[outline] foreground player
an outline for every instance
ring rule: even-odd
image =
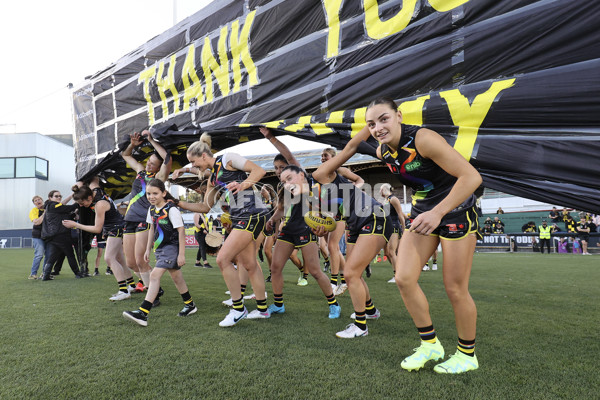
[[[123,237],[123,244],[127,265],[131,269],[138,273],[141,280],[136,287],[136,292],[143,292],[150,276],[151,267],[144,259],[144,254],[148,240],[149,227],[146,221],[147,212],[150,206],[146,194],[146,185],[151,179],[158,178],[164,182],[168,178],[172,163],[165,149],[156,142],[149,131],[145,130],[140,133],[136,132],[130,136],[130,144],[122,153],[122,157],[130,168],[136,172],[136,177],[132,185],[131,196],[125,215],[126,224]],[[141,145],[146,138],[156,151],[148,159],[145,166],[132,156],[133,149]]]
[[[217,261],[233,301],[232,311],[218,324],[223,327],[233,326],[246,317],[250,319],[270,317],[266,302],[264,278],[256,260],[256,241],[263,229],[266,219],[265,215],[268,211],[260,198],[260,193],[255,193],[251,188],[265,175],[265,170],[259,166],[235,153],[226,153],[215,158],[212,153],[210,136],[206,133],[188,148],[187,156],[192,165],[202,170],[211,169],[204,203],[198,204],[180,202],[179,207],[196,212],[209,212],[219,197],[224,197],[229,206],[229,210],[234,226],[218,253]],[[248,314],[246,307],[244,306],[239,275],[232,263],[235,258],[237,265],[246,269],[256,297],[257,309]]]
[[[108,299],[112,301],[118,301],[130,298],[130,294],[134,289],[134,282],[130,269],[125,266],[125,258],[123,252],[123,230],[125,223],[122,216],[118,211],[114,203],[99,186],[99,181],[96,176],[88,186],[84,185],[80,186],[76,185],[72,187],[74,193],[73,198],[80,206],[92,209],[95,214],[95,218],[94,225],[85,225],[67,220],[63,221],[63,225],[68,228],[75,228],[97,234],[102,233],[102,237],[106,239],[106,247],[104,257],[107,264],[111,269],[117,282],[119,288],[118,292]]]
[[[150,226],[150,231],[144,258],[148,263],[151,250],[154,249],[156,260],[155,268],[151,271],[149,286],[144,300],[138,310],[122,312],[124,317],[142,326],[147,326],[147,318],[159,290],[161,277],[168,270],[172,279],[184,302],[184,307],[177,315],[184,317],[196,313],[197,309],[192,299],[180,268],[185,264],[185,230],[181,214],[172,201],[166,201],[172,198],[166,190],[163,182],[158,179],[152,179],[146,187],[147,196],[151,205],[147,214],[147,221]]]
[[[446,291],[454,310],[458,339],[458,351],[446,361],[434,367],[434,371],[440,373],[459,373],[479,368],[475,352],[475,343],[477,311],[468,289],[469,280],[478,229],[478,218],[475,208],[476,199],[473,194],[482,182],[480,175],[470,164],[437,133],[428,129],[402,124],[402,115],[394,101],[385,97],[374,101],[367,107],[366,118],[367,127],[354,137],[365,141],[370,133],[380,144],[377,150],[377,157],[386,162],[394,175],[404,184],[409,186],[415,191],[410,219],[411,224],[400,242],[397,261],[395,267],[395,279],[406,307],[418,330],[422,342],[415,353],[402,361],[401,366],[407,370],[419,370],[430,360],[438,360],[444,357],[444,349],[436,335],[430,315],[428,302],[418,283],[422,267],[441,241],[444,258],[443,278]]]
[[[271,279],[273,290],[274,304],[270,305],[269,309],[272,314],[283,314],[285,310],[283,299],[283,293],[284,281],[282,272],[286,262],[296,248],[301,250],[305,269],[310,273],[317,282],[327,300],[329,311],[328,317],[333,320],[340,317],[341,308],[336,299],[327,277],[321,269],[318,253],[317,237],[311,231],[304,221],[304,212],[308,210],[308,192],[300,193],[294,204],[288,196],[280,196],[276,211],[267,223],[267,229],[271,230],[276,223],[285,215],[285,221],[278,236],[273,252],[273,258],[271,268]],[[292,164],[297,162],[287,147],[275,137],[265,128],[260,128],[263,134],[281,153]],[[284,204],[285,200],[289,200],[289,204]],[[298,166],[294,165],[297,169],[302,170]]]

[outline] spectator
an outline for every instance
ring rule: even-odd
[[[589,234],[591,230],[590,228],[590,224],[584,217],[577,223],[576,229],[579,234],[579,238],[581,242],[582,246],[582,255],[591,255],[588,251]]]
[[[523,225],[521,229],[522,229],[522,232],[527,233],[533,233],[537,232],[536,226],[535,222],[531,221],[529,221],[529,222]],[[537,244],[535,236],[531,236],[532,249],[535,251],[535,249],[537,246]]]
[[[41,234],[44,209],[44,202],[42,198],[37,195],[33,197],[32,201],[35,206],[29,213],[29,219],[33,222],[32,239],[34,250],[34,256],[30,274],[28,279],[37,279],[37,273],[45,252],[45,246],[44,242],[41,238]]]
[[[548,216],[553,223],[557,223],[561,221],[562,219],[560,214],[557,210],[556,207],[553,207]]]
[[[498,218],[500,217],[494,217],[493,226],[493,232],[497,234],[503,234],[504,232],[504,223]]]
[[[492,225],[491,224],[486,222],[483,227],[482,230],[482,234],[486,236],[488,236],[493,233]]]
[[[49,250],[48,256],[45,261],[42,280],[47,281],[53,279],[51,272],[52,268],[56,261],[61,255],[65,255],[76,278],[81,278],[79,271],[79,267],[73,250],[71,238],[71,230],[63,226],[62,221],[72,219],[75,211],[79,205],[64,205],[62,202],[62,197],[59,191],[53,189],[49,194],[48,199],[45,203],[45,209],[44,220],[42,226],[42,237],[45,241],[46,245]],[[68,203],[72,196],[68,196],[63,203]]]
[[[544,250],[544,246],[546,246],[548,251],[548,254],[550,254],[550,247],[552,228],[553,227],[549,226],[546,220],[543,220],[541,225],[539,227],[540,252],[543,254]]]
[[[496,214],[504,214],[504,212],[500,206],[496,212]]]
[[[565,230],[570,233],[577,233],[576,227],[577,225],[573,218],[572,218],[570,214],[567,213],[567,214],[563,216],[565,224]]]
[[[212,268],[212,266],[208,263],[206,253],[206,245],[205,238],[208,233],[208,229],[205,215],[202,213],[194,213],[194,234],[199,247],[197,252],[195,264],[196,267]]]
[[[592,218],[592,222],[594,226],[590,228],[596,228],[591,230],[595,230],[596,232],[600,232],[600,214],[595,214]]]
[[[561,220],[565,223],[570,216],[569,210],[565,209],[563,209],[561,213]]]

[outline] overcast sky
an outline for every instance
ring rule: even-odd
[[[178,23],[206,6],[211,0],[104,0],[100,1],[78,0],[32,0],[28,1],[4,0],[0,4],[0,78],[1,82],[0,111],[0,133],[38,132],[44,134],[73,134],[71,99],[68,83],[73,83],[77,87],[88,76],[107,67],[121,57],[172,26],[175,12]],[[300,141],[285,142],[301,148],[310,147],[324,147],[319,145],[302,146]]]

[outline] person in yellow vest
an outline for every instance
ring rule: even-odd
[[[550,243],[551,245],[551,239],[552,227],[548,225],[547,221],[543,220],[541,225],[539,227],[539,241],[540,251],[543,255],[544,251],[544,245],[547,246],[548,254],[550,254],[551,250]]]

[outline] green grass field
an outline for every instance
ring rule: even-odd
[[[440,376],[432,371],[433,364],[418,372],[408,373],[400,368],[400,361],[418,345],[418,336],[395,285],[386,283],[392,273],[389,263],[374,264],[372,276],[367,280],[376,306],[381,310],[382,318],[369,322],[369,336],[351,340],[336,339],[335,332],[344,328],[353,312],[348,294],[338,297],[343,311],[341,320],[328,320],[326,301],[312,278],[306,287],[297,287],[298,272],[290,262],[286,268],[286,313],[267,320],[246,320],[231,328],[219,328],[218,323],[229,310],[221,304],[226,288],[218,269],[193,268],[194,250],[188,250],[184,275],[200,311],[189,318],[175,317],[183,303],[168,275],[164,276],[162,305],[151,312],[147,329],[123,319],[121,312],[138,308],[144,295],[134,294],[130,300],[113,303],[107,299],[117,288],[112,275],[75,280],[67,265],[55,281],[27,281],[33,250],[0,250],[0,288],[4,295],[0,312],[1,328],[0,399],[586,399],[597,398],[600,391],[598,324],[600,320],[600,256],[544,255],[528,253],[504,254],[476,254],[470,288],[479,312],[477,346],[480,370],[456,376]],[[443,289],[441,271],[422,273],[421,284],[429,299],[433,321],[447,354],[454,354],[456,338],[452,311]],[[254,301],[248,302],[250,311],[256,307]],[[272,292],[268,283],[270,305]]]

